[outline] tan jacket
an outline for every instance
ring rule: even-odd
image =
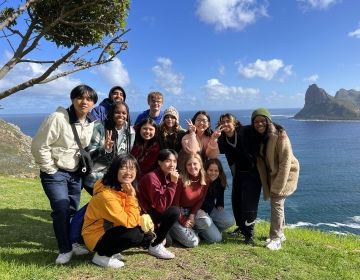
[[[44,120],[32,141],[31,151],[37,163],[42,171],[48,174],[55,174],[59,168],[67,171],[74,171],[77,169],[79,161],[79,148],[74,138],[73,132],[69,120],[69,115],[65,108],[59,107],[56,111],[50,115]],[[83,148],[87,147],[90,143],[91,137],[93,132],[94,122],[89,123],[87,122],[83,124],[75,123],[78,134]]]
[[[279,134],[274,125],[270,123],[269,128],[270,132],[266,150],[266,156],[262,155],[263,149],[263,145],[261,145],[260,152],[262,156],[258,157],[257,164],[263,188],[264,198],[268,199],[271,194],[279,196],[289,196],[296,190],[298,181],[300,168],[299,163],[293,154],[290,141],[285,131]]]

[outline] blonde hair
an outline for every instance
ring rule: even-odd
[[[149,104],[152,99],[152,98],[156,98],[157,97],[161,99],[163,104],[164,100],[164,98],[162,93],[161,92],[153,91],[155,92],[150,92],[148,95],[147,99],[148,103]]]
[[[184,170],[182,175],[182,179],[184,187],[191,185],[192,181],[190,178],[190,175],[187,170],[186,166],[189,160],[193,159],[197,159],[200,165],[199,178],[199,182],[202,186],[206,186],[207,185],[206,180],[206,175],[203,164],[200,154],[196,153],[194,154],[188,154],[185,159],[184,164]]]

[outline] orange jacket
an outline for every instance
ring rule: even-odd
[[[97,243],[108,229],[117,226],[122,226],[128,228],[133,228],[140,225],[140,208],[136,197],[127,195],[125,193],[106,186],[99,180],[95,183],[94,190],[94,194],[90,201],[85,214],[83,227],[82,230],[82,235],[88,249],[93,250]]]

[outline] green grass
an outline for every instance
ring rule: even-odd
[[[177,247],[170,248],[176,255],[176,259],[168,261],[159,260],[149,255],[143,249],[135,249],[123,252],[126,259],[125,267],[119,270],[104,269],[91,264],[92,255],[78,257],[74,256],[69,265],[57,266],[53,263],[57,255],[56,241],[53,235],[49,203],[43,191],[39,180],[33,179],[19,179],[0,176],[0,279],[7,279],[164,279],[360,279],[360,238],[354,235],[342,236],[304,229],[286,229],[287,240],[280,251],[272,252],[263,247],[270,227],[267,223],[263,222],[256,224],[256,246],[252,247],[244,245],[241,239],[229,237],[226,233],[223,243],[217,244],[201,244],[198,248],[188,249]],[[89,196],[84,192],[82,196],[82,204],[89,200]]]

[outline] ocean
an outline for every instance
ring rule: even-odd
[[[299,159],[301,170],[297,191],[285,201],[286,223],[288,227],[307,227],[344,234],[349,233],[360,234],[360,144],[360,122],[354,121],[301,121],[290,118],[300,109],[271,109],[271,113],[274,121],[284,126],[290,138],[295,156]],[[42,121],[48,114],[20,114],[4,115],[0,114],[0,118],[19,126],[24,133],[30,136],[34,136]],[[221,157],[228,179],[228,187],[225,194],[225,208],[231,211],[231,175],[225,159],[222,155]],[[269,202],[261,198],[258,215],[258,219],[269,220],[270,214]],[[236,111],[227,111],[236,115],[243,124],[250,124],[251,110],[238,110]],[[181,125],[186,128],[185,121],[194,115],[195,111],[180,112]],[[223,111],[209,111],[213,129]],[[130,115],[134,121],[138,113],[134,112]]]

